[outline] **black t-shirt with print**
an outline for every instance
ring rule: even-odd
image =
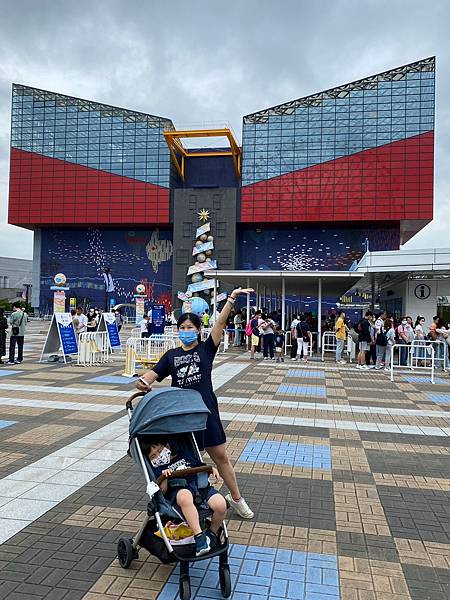
[[[172,387],[193,389],[199,392],[211,414],[208,417],[206,430],[195,434],[200,449],[225,443],[226,437],[220,419],[217,397],[214,393],[211,378],[213,362],[218,349],[210,335],[205,342],[200,342],[193,350],[186,351],[181,347],[169,350],[162,356],[160,360],[152,369],[158,376],[158,382],[170,376],[172,380]]]

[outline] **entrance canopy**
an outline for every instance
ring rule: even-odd
[[[281,298],[282,320],[282,326],[285,330],[286,322],[286,296],[293,295],[318,296],[318,342],[320,348],[321,342],[321,324],[322,296],[342,296],[358,282],[364,278],[364,273],[351,271],[290,271],[256,270],[212,270],[205,272],[205,277],[219,281],[229,287],[250,287],[256,290],[264,288],[279,294]],[[250,298],[247,298],[247,317],[250,313]]]
[[[219,280],[223,283],[238,287],[251,287],[255,289],[259,284],[280,293],[284,291],[285,295],[299,294],[306,295],[314,295],[318,294],[319,281],[322,289],[322,295],[329,296],[342,296],[359,281],[364,278],[364,273],[351,271],[289,271],[255,270],[213,270],[205,272],[205,277]]]

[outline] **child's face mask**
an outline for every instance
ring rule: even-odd
[[[152,466],[157,467],[163,466],[169,464],[170,462],[171,456],[171,452],[169,448],[165,447],[161,450],[161,451],[158,457],[155,458],[150,461]]]

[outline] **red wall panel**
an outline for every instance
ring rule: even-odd
[[[9,195],[9,223],[31,227],[46,225],[77,224],[104,224],[141,225],[146,223],[152,225],[169,223],[169,192],[167,188],[71,163],[14,148],[11,148],[10,184]]]
[[[395,142],[250,185],[242,188],[241,222],[288,222],[392,220],[414,219],[429,220],[433,219],[433,160],[434,132],[428,132],[421,135]]]

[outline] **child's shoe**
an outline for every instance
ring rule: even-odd
[[[204,531],[194,536],[195,545],[196,547],[196,557],[198,557],[209,552],[211,548],[210,538],[206,534]]]
[[[209,529],[207,529],[205,533],[208,538],[209,538],[211,550],[215,550],[220,544],[220,542],[217,535]]]

